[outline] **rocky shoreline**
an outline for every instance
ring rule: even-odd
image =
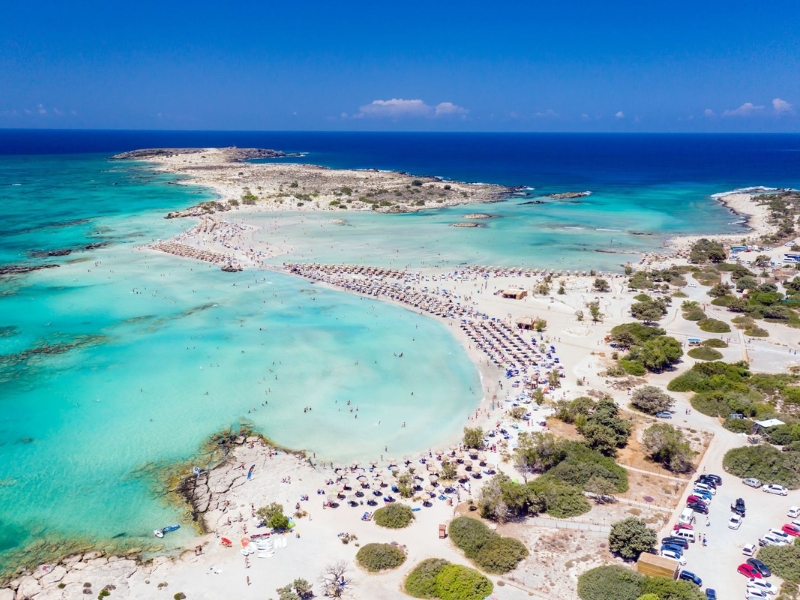
[[[202,152],[206,149],[200,148],[155,148],[153,149],[142,149],[121,153],[111,157],[112,160],[146,160],[156,158],[163,158],[184,155],[197,154]],[[288,154],[277,150],[257,148],[243,148],[232,147],[224,149],[228,160],[232,162],[238,162],[255,159],[274,158],[279,158],[289,156],[298,156],[295,154]]]

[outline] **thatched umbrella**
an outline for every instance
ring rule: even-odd
[[[353,462],[352,460],[352,466],[354,467],[358,467],[360,463],[358,460],[354,460]]]
[[[463,459],[464,455],[464,453],[459,451],[460,452],[456,452],[454,456],[458,459]]]
[[[356,495],[354,494],[350,494],[352,495],[348,495],[346,499],[349,503],[353,504],[357,504],[358,503],[358,499]]]
[[[378,462],[377,460],[370,460],[369,463],[370,465],[375,466],[379,463]]]
[[[410,455],[406,455],[403,457],[403,461],[407,463],[409,463],[412,461],[412,457]]]
[[[429,480],[431,483],[435,483],[438,481],[439,477],[438,475],[432,474],[430,475],[429,476]]]
[[[449,446],[449,448],[451,451],[455,451],[458,450],[458,446],[456,445],[453,445]]]
[[[344,477],[340,479],[339,483],[345,486],[349,485],[350,481],[349,478],[345,477]]]
[[[397,462],[396,458],[392,457],[388,459],[388,461],[390,466],[397,466]]]
[[[424,487],[424,490],[429,493],[434,491],[434,489],[435,489],[433,485],[429,484]]]
[[[434,454],[437,455],[442,456],[440,455],[444,454],[444,451],[440,449],[438,449],[434,451]]]
[[[326,495],[326,499],[328,503],[334,504],[338,502],[338,497],[336,494],[330,493]]]
[[[360,475],[355,479],[362,482],[368,479],[366,475]]]

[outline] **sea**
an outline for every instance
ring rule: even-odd
[[[518,190],[506,202],[397,215],[363,213],[337,214],[347,226],[329,226],[331,214],[270,214],[295,249],[274,261],[354,262],[409,267],[475,264],[615,271],[647,251],[659,251],[673,235],[744,232],[742,221],[713,199],[713,194],[749,186],[800,187],[800,135],[651,135],[94,131],[1,130],[0,139],[0,267],[58,265],[20,275],[0,276],[0,572],[31,559],[28,549],[55,554],[71,540],[152,548],[153,530],[175,522],[185,526],[165,539],[163,551],[175,550],[193,535],[182,508],[167,499],[159,475],[178,462],[207,466],[199,449],[206,438],[227,428],[252,427],[287,448],[306,450],[312,460],[339,462],[411,454],[454,440],[481,399],[479,374],[444,324],[398,307],[329,290],[275,271],[222,272],[216,267],[138,250],[142,244],[169,237],[188,227],[187,221],[163,219],[165,214],[214,197],[210,191],[155,171],[146,163],[108,160],[113,153],[148,147],[264,147],[300,154],[277,161],[315,163],[329,168],[388,169],[454,180],[502,184]],[[449,227],[472,211],[496,216],[474,229]],[[589,196],[555,201],[549,194],[590,190]]]

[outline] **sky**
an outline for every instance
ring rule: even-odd
[[[635,1],[476,1],[332,2],[206,1],[138,0],[134,2],[40,0],[4,4],[0,21],[0,128],[266,130],[717,132],[800,132],[800,1],[777,0],[767,3],[738,0],[650,2]]]

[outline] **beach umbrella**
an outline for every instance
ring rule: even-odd
[[[465,459],[463,462],[464,465],[468,467],[471,467],[473,463],[473,461],[468,459]]]
[[[424,489],[428,492],[433,492],[435,488],[433,487],[435,486],[428,484],[430,485],[426,485]]]
[[[444,454],[444,451],[440,449],[438,449],[433,452],[437,455],[441,455]]]
[[[349,484],[350,482],[349,478],[345,477],[344,477],[340,479],[340,483],[345,486]]]
[[[326,501],[332,504],[337,503],[338,499],[338,495],[334,494],[331,493],[326,495]]]
[[[458,448],[458,446],[454,445],[452,445],[448,448],[452,451],[456,451]]]
[[[463,459],[464,455],[464,453],[459,451],[455,453],[455,458],[459,459]]]
[[[353,467],[358,467],[360,463],[358,460],[353,460],[352,463]]]
[[[349,503],[357,503],[358,501],[358,499],[356,495],[354,494],[350,494],[352,495],[348,495],[347,498],[346,498]]]
[[[250,541],[250,537],[246,536],[243,536],[241,539],[241,544],[243,548],[245,548],[249,545]]]
[[[368,479],[366,475],[360,475],[355,479],[362,482]]]
[[[432,474],[428,476],[431,483],[435,483],[439,479],[438,475]]]
[[[370,465],[375,466],[379,463],[378,462],[377,460],[370,460],[369,463]]]
[[[405,455],[403,458],[404,462],[409,463],[407,462],[411,462],[412,458],[410,455]]]
[[[390,466],[395,465],[395,467],[397,462],[396,458],[392,457],[393,458],[389,458],[388,461]]]

